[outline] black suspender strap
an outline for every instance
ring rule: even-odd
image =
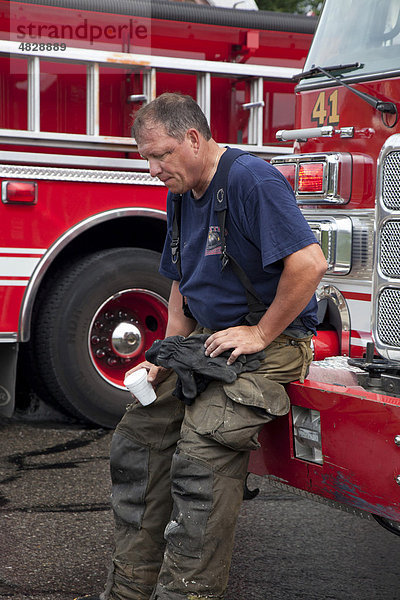
[[[245,289],[249,313],[265,313],[266,307],[263,301],[259,296],[246,273],[239,263],[227,251],[225,235],[225,228],[226,216],[228,208],[227,196],[228,178],[230,169],[234,161],[240,156],[247,153],[238,149],[228,148],[222,155],[219,162],[218,169],[215,182],[216,194],[214,209],[217,214],[220,232],[221,246],[221,260],[223,269],[229,264]]]
[[[172,263],[176,265],[179,277],[182,278],[180,244],[181,209],[182,201],[182,195],[178,194],[174,194],[172,197],[174,208],[171,236],[171,255]],[[182,296],[182,308],[186,317],[194,319],[186,302],[186,298]]]
[[[172,263],[175,264],[178,271],[179,277],[182,278],[181,266],[180,245],[180,233],[181,215],[181,211],[182,195],[178,194],[174,194],[172,198],[174,209],[171,237],[172,237],[170,247],[171,247]]]
[[[225,236],[226,235],[221,236],[221,242],[225,244],[225,245],[222,249],[221,260],[223,269],[229,264],[237,277],[240,281],[245,289],[246,297],[249,310],[250,313],[258,313],[266,311],[266,307],[263,301],[258,294],[255,289],[246,273],[239,263],[226,251]],[[222,231],[225,226],[226,211],[222,210],[217,213],[220,231]]]

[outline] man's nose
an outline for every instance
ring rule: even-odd
[[[149,166],[150,174],[152,177],[156,177],[159,176],[162,170],[159,161],[153,159],[149,159]]]

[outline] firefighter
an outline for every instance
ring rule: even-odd
[[[141,156],[149,161],[150,174],[164,182],[169,191],[167,201],[168,230],[159,272],[172,280],[166,337],[206,334],[201,353],[211,360],[224,355],[227,367],[242,357],[264,351],[257,370],[239,374],[233,383],[214,380],[189,404],[174,396],[178,377],[173,370],[147,362],[142,363],[157,393],[156,402],[144,407],[138,401],[129,406],[114,434],[111,449],[112,504],[115,518],[115,546],[105,591],[99,596],[85,596],[93,600],[222,600],[227,585],[237,517],[241,504],[250,451],[259,447],[257,436],[264,424],[288,412],[290,403],[283,384],[303,378],[312,359],[310,344],[317,324],[315,290],[326,269],[326,261],[318,244],[296,203],[292,190],[282,175],[264,160],[246,153],[232,156],[232,149],[220,148],[212,137],[207,120],[195,101],[188,96],[166,92],[138,111],[133,130]]]

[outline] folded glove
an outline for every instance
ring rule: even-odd
[[[156,365],[172,369],[178,374],[178,384],[174,393],[188,404],[192,403],[198,394],[204,391],[210,381],[216,380],[231,384],[241,372],[257,370],[265,356],[264,350],[253,354],[241,354],[231,366],[226,363],[232,351],[227,351],[214,358],[205,355],[204,343],[209,336],[208,334],[196,334],[186,338],[182,336],[172,336],[162,340],[156,340],[151,347],[145,354],[147,360]]]

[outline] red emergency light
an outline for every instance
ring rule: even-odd
[[[28,204],[33,205],[37,203],[37,182],[17,181],[2,181],[2,202],[5,204]]]
[[[312,162],[308,163],[300,163],[298,173],[298,193],[322,193],[324,190],[324,185],[325,163],[321,162]]]
[[[294,190],[298,204],[344,204],[348,202],[351,196],[353,169],[353,163],[358,168],[359,178],[364,175],[365,167],[365,160],[357,160],[348,153],[329,152],[316,154],[295,154],[284,156],[272,157],[271,162],[289,181],[292,186],[294,176]]]

